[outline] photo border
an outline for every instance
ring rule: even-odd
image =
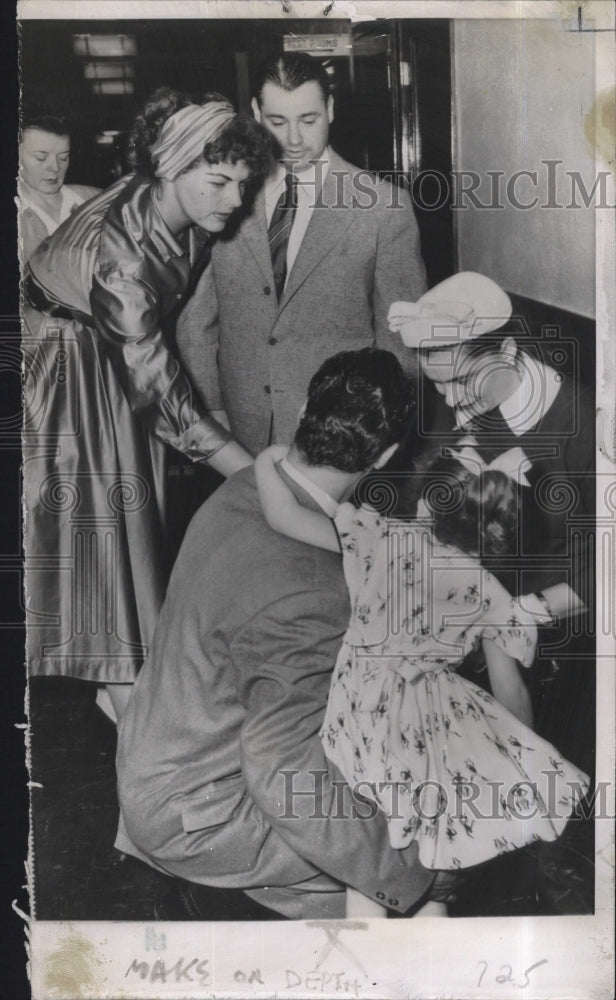
[[[54,988],[50,969],[72,968],[82,1000],[156,998],[351,997],[404,1000],[528,997],[565,1000],[611,997],[613,976],[614,848],[612,820],[596,820],[596,908],[593,916],[480,918],[280,922],[259,924],[30,921],[30,971],[34,1000],[78,999]],[[372,18],[559,18],[565,30],[590,30],[596,32],[595,93],[600,96],[615,86],[614,9],[609,0],[515,2],[511,0],[443,0],[428,2],[308,2],[273,2],[164,0],[20,0],[19,19],[118,20],[136,19],[317,18],[328,16],[361,21]],[[616,393],[614,319],[616,313],[613,277],[615,270],[613,209],[596,210],[597,404],[599,409],[597,476],[613,477],[615,448],[614,398]],[[615,570],[605,545],[597,545],[597,594],[607,597],[597,602],[597,782],[612,783],[614,771],[614,677],[613,596],[606,592]],[[605,493],[598,497],[598,524],[614,520]],[[149,965],[147,975],[126,976],[133,962]],[[181,976],[153,972],[155,962],[163,958],[165,969],[180,969]],[[608,204],[614,204],[613,163]]]

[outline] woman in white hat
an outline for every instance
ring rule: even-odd
[[[119,718],[151,639],[166,587],[165,525],[165,459],[169,447],[228,476],[252,459],[202,407],[173,352],[168,325],[184,300],[192,274],[208,260],[208,236],[222,232],[241,203],[248,183],[266,172],[270,147],[266,132],[254,120],[237,115],[227,100],[215,94],[199,105],[177,92],[163,87],[148,101],[131,137],[136,170],[82,207],[36,250],[25,272],[26,367],[25,472],[29,671],[34,675],[66,675],[105,684]]]

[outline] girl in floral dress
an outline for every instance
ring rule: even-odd
[[[391,520],[369,507],[340,503],[333,519],[302,507],[275,470],[283,449],[271,447],[256,460],[257,483],[266,520],[276,530],[306,543],[342,552],[344,572],[351,599],[351,620],[336,661],[321,736],[326,755],[363,797],[373,801],[386,814],[392,846],[402,848],[417,840],[420,861],[427,868],[445,871],[469,867],[537,840],[553,841],[562,833],[578,797],[588,791],[588,778],[529,728],[530,708],[517,663],[529,668],[535,653],[537,614],[526,614],[478,559],[510,550],[517,521],[518,485],[509,474],[495,469],[478,472],[470,445],[437,457],[428,468],[416,520]],[[494,697],[455,673],[467,653],[482,644]],[[363,912],[349,889],[349,911],[375,913],[372,900]],[[518,482],[524,472],[518,460]]]

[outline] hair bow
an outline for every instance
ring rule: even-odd
[[[473,438],[468,441],[461,442],[462,446],[459,450],[448,449],[448,453],[457,460],[467,469],[476,475],[486,471],[500,471],[504,473],[520,485],[525,486],[531,486],[525,474],[533,466],[521,447],[514,447],[503,453],[489,463],[483,459],[472,445],[477,444]]]

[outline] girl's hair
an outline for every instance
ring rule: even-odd
[[[487,470],[477,474],[463,466],[454,455],[443,449],[426,457],[419,467],[422,474],[422,498],[433,518],[433,532],[441,543],[454,546],[467,553],[482,556],[515,553],[519,513],[519,489],[517,483],[505,473],[498,470]]]
[[[244,161],[249,170],[252,180],[262,178],[269,169],[272,145],[269,135],[251,116],[238,114],[225,127],[215,140],[205,143],[201,156],[187,166],[186,171],[191,170],[202,158],[210,163]],[[152,179],[155,175],[150,152],[150,148],[157,138],[165,122],[176,112],[194,102],[188,94],[166,87],[161,87],[152,94],[135,120],[128,142],[128,160],[133,170]],[[205,104],[211,101],[227,101],[222,95],[209,91],[199,103]]]

